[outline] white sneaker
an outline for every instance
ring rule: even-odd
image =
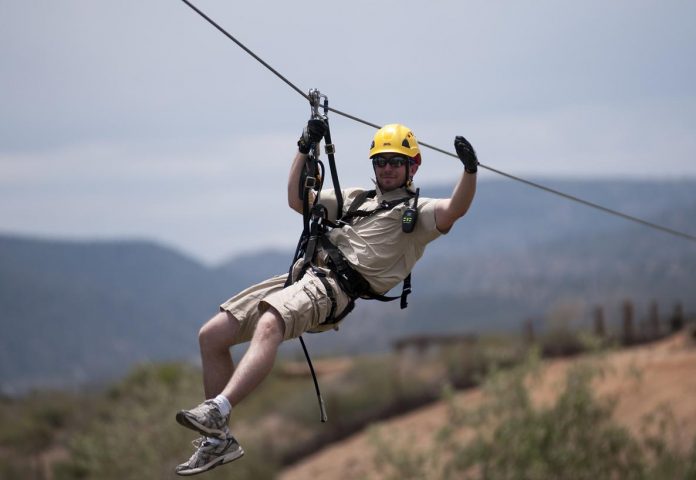
[[[176,415],[176,421],[181,425],[196,431],[205,436],[220,438],[224,440],[229,432],[227,427],[229,416],[223,416],[215,402],[211,400],[207,400],[199,405],[189,410],[181,410]]]
[[[218,440],[220,442],[212,442],[202,437],[192,442],[197,449],[187,462],[181,464],[176,467],[175,471],[178,475],[187,476],[202,473],[212,469],[220,465],[234,461],[244,455],[244,451],[232,435],[228,434],[225,439]]]

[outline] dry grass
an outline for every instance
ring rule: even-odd
[[[688,449],[696,435],[696,371],[696,345],[689,335],[683,333],[654,344],[603,354],[596,358],[604,367],[603,374],[594,379],[592,385],[599,398],[613,398],[617,402],[612,416],[617,423],[637,435],[645,435],[646,417],[655,412],[672,412],[667,415],[653,418],[672,423],[669,438],[664,439],[671,447]],[[374,461],[374,443],[369,432],[361,432],[339,443],[330,446],[283,472],[280,478],[286,480],[313,478],[339,479],[346,478],[376,479],[388,477],[376,468]],[[444,401],[377,425],[381,438],[388,438],[391,444],[407,445],[415,455],[430,448],[435,440],[435,433],[442,430],[450,419],[450,409]],[[545,362],[534,385],[531,398],[536,406],[549,405],[557,399],[568,369],[588,357],[584,356],[576,359],[561,359]],[[482,390],[475,389],[455,394],[452,401],[459,409],[470,410],[478,407],[485,401]],[[653,428],[659,427],[654,420]]]

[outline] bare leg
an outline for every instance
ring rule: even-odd
[[[199,341],[203,371],[203,379],[205,398],[210,399],[221,393],[229,381],[234,371],[234,367],[230,349],[234,342],[234,338],[240,327],[238,320],[228,312],[220,312],[212,318],[199,330]]]
[[[285,325],[281,317],[275,309],[271,308],[260,317],[250,344],[239,365],[222,392],[234,407],[260,384],[270,372],[273,366],[279,345],[283,342]]]

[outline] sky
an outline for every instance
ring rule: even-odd
[[[286,207],[287,173],[300,133],[310,114],[308,102],[180,1],[0,0],[0,233],[77,240],[145,239],[165,244],[210,265],[257,248],[294,246],[301,229],[301,218]],[[696,2],[687,1],[470,1],[234,2],[219,0],[193,0],[198,7],[306,93],[312,87],[327,95],[331,106],[376,124],[401,123],[408,125],[420,140],[450,151],[454,135],[464,135],[473,143],[482,164],[525,178],[569,177],[573,178],[670,179],[696,176]],[[334,114],[329,115],[342,186],[370,186],[372,174],[367,152],[375,129]],[[423,164],[415,180],[420,184],[455,184],[462,166],[455,158],[423,149]],[[498,177],[484,170],[481,181]]]

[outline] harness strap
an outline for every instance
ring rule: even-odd
[[[334,318],[335,313],[337,305],[335,293],[333,289],[327,279],[325,273],[322,272],[316,269],[313,269],[314,274],[317,276],[325,288],[330,301],[331,305],[330,311],[326,319]]]
[[[310,226],[307,233],[307,241],[306,241],[302,270],[303,273],[314,258],[318,239],[325,233],[325,228],[322,224],[322,220],[325,220],[327,214],[327,210],[323,205],[319,204],[314,206],[314,207],[309,215],[311,218]]]
[[[326,291],[331,303],[331,308],[329,314],[324,321],[319,324],[319,326],[332,325],[336,324],[344,318],[354,309],[355,303],[354,299],[351,298],[347,305],[340,314],[336,315],[337,304],[335,292],[333,288],[327,279],[326,274],[316,269],[312,269],[320,280],[326,290]]]
[[[408,304],[407,299],[408,296],[411,292],[411,273],[409,273],[407,277],[404,279],[403,284],[402,293],[400,299],[400,308],[403,309],[407,308]]]
[[[334,155],[335,149],[331,141],[331,137],[328,119],[329,118],[325,116],[324,120],[327,126],[324,139],[325,143],[326,152],[329,159],[329,167],[331,174],[335,193],[337,201],[337,219],[343,209],[343,198],[338,176]],[[325,109],[328,109],[328,101],[325,97]]]
[[[318,185],[314,182],[306,182],[299,190],[304,193],[303,200],[303,221],[304,227],[284,287],[288,287],[293,281],[292,272],[295,263],[304,253],[304,266],[299,275],[302,275],[314,256],[317,235],[321,233],[318,225],[308,228],[310,219],[309,196],[310,191],[313,187],[317,193],[314,199],[313,207],[317,206],[323,182],[323,164],[316,159],[313,154],[308,159],[307,167],[313,164],[315,168],[306,168],[308,172],[316,173],[317,167],[321,166],[322,170]],[[334,158],[335,149],[331,141],[330,131],[327,114],[328,110],[328,98],[324,95],[324,113],[323,117],[318,114],[319,100],[321,96],[318,90],[310,90],[309,95],[310,105],[312,112],[312,118],[322,118],[326,123],[326,129],[324,137],[329,164],[338,205],[338,215],[342,214],[343,199]],[[318,381],[304,339],[300,336],[300,340],[312,377],[319,404],[321,421],[326,423],[327,417],[324,402],[320,392]],[[335,309],[335,295],[332,301],[332,314]],[[311,232],[314,228],[314,241],[311,241]],[[327,293],[330,291],[333,296],[333,290],[327,287]],[[311,251],[307,250],[309,246]]]
[[[351,218],[358,209],[369,198],[374,198],[376,195],[376,190],[366,190],[359,193],[353,201],[345,214],[343,214],[339,220],[349,223],[351,222]]]
[[[330,268],[336,275],[337,280],[346,294],[353,300],[359,298],[372,299],[384,302],[392,301],[397,299],[401,299],[401,309],[406,308],[407,304],[407,298],[411,291],[411,275],[409,274],[404,280],[404,284],[401,296],[387,296],[374,292],[368,281],[357,271],[353,268],[336,246],[332,244],[326,236],[320,236],[319,241],[321,246],[328,256],[327,262]]]
[[[366,217],[378,211],[393,208],[401,202],[410,198],[401,199],[394,202],[384,202],[373,211],[359,211],[358,208],[369,198],[373,198],[377,194],[375,190],[361,192],[352,203],[348,211],[343,216],[343,199],[336,168],[334,155],[335,149],[332,143],[328,121],[328,98],[314,90],[310,92],[310,104],[312,111],[312,118],[322,118],[327,126],[324,138],[337,204],[336,224],[329,222],[327,209],[319,203],[324,176],[324,166],[318,159],[318,149],[312,149],[306,161],[304,170],[307,174],[301,182],[300,193],[303,203],[303,228],[284,287],[290,286],[293,282],[293,266],[303,256],[303,264],[298,276],[300,279],[315,257],[317,243],[326,244],[329,255],[328,263],[341,264],[341,273],[333,269],[341,286],[350,297],[349,303],[340,314],[336,316],[336,294],[323,273],[317,275],[325,288],[331,304],[330,313],[321,325],[337,323],[353,310],[356,298],[361,297],[389,301],[400,297],[386,297],[373,292],[368,282],[347,263],[338,249],[329,242],[325,235],[327,225],[332,228],[350,224],[354,217]],[[312,377],[319,404],[321,421],[326,423],[327,419],[325,408],[314,369],[304,339],[299,337]],[[406,304],[405,296],[410,292],[410,274],[404,282],[404,290],[401,297],[401,308],[405,308]],[[324,115],[320,116],[318,112],[320,96],[324,98]],[[311,207],[310,202],[311,189],[316,192]],[[352,280],[348,282],[342,280],[343,276]]]
[[[359,298],[371,290],[369,283],[356,271],[352,268],[338,248],[330,242],[326,236],[322,236],[320,239],[321,248],[328,254],[327,262],[329,267],[335,274],[340,285],[347,295],[353,299]]]
[[[338,226],[351,225],[354,218],[359,217],[361,218],[370,216],[382,210],[390,210],[398,205],[409,201],[415,194],[408,192],[410,196],[390,201],[383,201],[374,210],[359,210],[359,208],[368,198],[373,199],[376,195],[376,190],[367,190],[359,193],[351,204],[348,210],[337,222]]]

